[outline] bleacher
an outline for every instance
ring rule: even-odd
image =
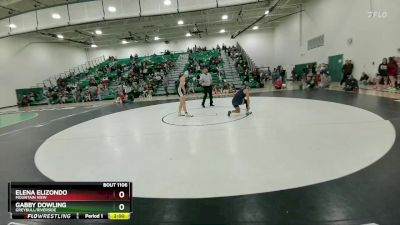
[[[123,67],[122,77],[127,79],[129,70],[131,67],[131,58],[123,58],[121,59],[111,60],[109,59],[97,65],[90,68],[85,73],[74,74],[64,78],[60,77],[57,82],[58,84],[52,87],[38,88],[35,89],[34,96],[44,96],[44,98],[29,97],[29,105],[38,105],[42,104],[55,103],[58,101],[59,89],[66,89],[72,87],[76,87],[79,91],[84,91],[88,89],[90,85],[90,79],[94,78],[99,85],[103,78],[107,76],[109,81],[109,88],[105,90],[100,100],[111,100],[116,99],[118,92],[117,87],[119,86],[116,67],[119,66]],[[139,57],[136,60],[137,63],[145,62],[151,72],[158,66],[168,61],[176,62],[179,57],[179,52],[174,54],[162,55],[155,55]],[[30,93],[32,89],[19,89],[17,93],[18,105],[21,105],[22,99]],[[70,90],[66,97],[65,103],[70,103],[74,102],[74,95]],[[101,70],[106,66],[109,66],[113,68],[110,72],[105,73]],[[63,87],[60,87],[58,81],[63,82]],[[49,90],[55,93],[51,94],[47,94]],[[153,91],[157,91],[157,86],[155,86]],[[148,82],[147,78],[145,78],[145,82]]]
[[[75,88],[78,93],[85,94],[96,91],[97,85],[90,85],[90,81],[94,79],[97,84],[101,84],[104,77],[108,77],[109,83],[100,96],[92,97],[91,101],[102,100],[113,100],[117,98],[121,81],[127,80],[129,76],[129,71],[133,68],[131,64],[131,58],[124,58],[120,59],[110,58],[88,69],[84,72],[70,75],[66,77],[60,77],[57,81],[57,85],[43,88],[44,92],[40,94],[35,92],[35,96],[44,96],[44,98],[30,98],[30,105],[41,104],[55,104],[60,103],[60,99],[63,98],[62,103],[71,103],[76,101],[76,92],[70,90]],[[198,79],[202,71],[197,69],[193,69],[193,64],[199,65],[200,68],[207,67],[212,77],[213,85],[222,91],[224,87],[224,81],[228,83],[231,88],[239,88],[240,84],[245,78],[244,74],[235,75],[230,72],[227,79],[225,72],[224,62],[228,62],[226,58],[223,58],[219,50],[214,49],[212,50],[198,50],[189,53],[189,63],[180,62],[180,71],[183,68],[190,71],[188,85],[191,85],[196,93],[204,91],[199,83]],[[181,54],[188,54],[186,53],[175,53],[171,54],[144,56],[134,58],[137,66],[145,63],[150,75],[154,71],[159,71],[165,62],[177,62]],[[153,95],[164,95],[163,87],[159,87],[163,82],[152,82]],[[249,84],[252,88],[258,87],[257,83],[250,74]],[[135,97],[141,96],[145,92],[142,87],[134,96]],[[149,77],[141,76],[146,85],[150,82]],[[19,105],[23,97],[22,95],[17,97]],[[244,60],[243,65],[247,65],[248,62]],[[230,68],[234,65],[229,61]],[[121,74],[118,76],[117,67]],[[218,73],[218,66],[222,72]],[[26,94],[23,90],[18,92]],[[111,68],[106,71],[105,67]],[[173,84],[176,80],[171,80]],[[238,76],[237,80],[233,77]],[[156,93],[160,90],[160,94]],[[68,93],[64,95],[60,93]]]
[[[209,61],[213,58],[222,56],[220,52],[216,50],[209,50],[207,51],[194,52],[190,54],[190,58],[204,67],[204,66],[208,68],[209,73],[211,74],[212,78],[213,85],[217,86],[222,89],[223,85],[222,81],[226,78],[224,74],[221,75],[221,79],[219,78],[218,73],[217,67],[219,66],[223,67],[223,61],[221,60],[218,65],[212,63]],[[202,92],[203,90],[201,86],[199,84],[198,79],[193,79],[199,77],[201,73],[201,71],[195,71],[190,73],[189,79],[189,83],[194,83],[195,90],[196,94],[198,92]],[[189,70],[189,65],[188,63],[185,69],[185,70]]]

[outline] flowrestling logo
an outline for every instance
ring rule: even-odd
[[[24,219],[70,219],[72,218],[72,214],[24,214]]]
[[[388,17],[388,12],[386,11],[368,11],[367,14],[368,14],[368,18],[373,19],[384,19]]]

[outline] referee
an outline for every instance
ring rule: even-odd
[[[200,76],[200,77],[199,81],[202,86],[204,91],[204,95],[202,103],[203,108],[205,108],[205,103],[208,93],[210,100],[210,106],[214,106],[213,104],[212,87],[212,79],[211,74],[208,73],[208,69],[204,67],[203,72]]]

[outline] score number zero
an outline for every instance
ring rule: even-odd
[[[111,187],[109,188],[120,187],[127,188],[128,186],[128,184],[126,183],[103,183],[103,187]],[[125,192],[123,191],[121,191],[118,193],[118,197],[122,199],[125,197]],[[123,204],[119,204],[118,209],[119,207],[119,210],[123,211],[125,209],[125,205]]]

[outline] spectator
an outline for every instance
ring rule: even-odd
[[[397,82],[397,87],[399,90],[400,86],[400,57],[396,57],[397,67],[398,67]]]
[[[390,90],[394,91],[396,88],[396,80],[398,72],[398,67],[397,63],[394,58],[395,57],[390,57],[389,60],[387,67],[387,70],[388,76],[390,80]]]
[[[190,81],[189,80],[188,85],[189,86],[187,92],[188,94],[193,93],[195,93],[195,85],[194,81]]]
[[[126,87],[122,82],[118,87],[117,89],[118,91],[118,96],[116,100],[116,103],[125,103],[126,95],[125,91]]]
[[[387,58],[385,58],[381,61],[383,62],[378,66],[378,75],[379,73],[378,79],[376,84],[376,88],[378,88],[381,82],[381,81],[383,77],[384,83],[384,88],[388,87],[387,86],[388,80],[388,71]]]
[[[22,107],[28,107],[30,103],[29,102],[29,97],[25,95],[24,94],[21,100],[21,104],[20,102],[21,106]]]
[[[258,68],[254,68],[252,72],[253,79],[257,82],[258,86],[261,87],[261,78],[260,73]]]
[[[66,92],[62,92],[64,93],[60,93],[59,97],[60,101],[60,104],[65,104],[67,101],[67,96]]]
[[[267,66],[267,70],[266,73],[267,79],[272,79],[272,73],[269,66],[268,68]]]
[[[35,100],[35,96],[33,92],[30,92],[28,96],[29,100],[29,104],[33,103]]]
[[[260,87],[263,88],[265,86],[265,82],[267,78],[264,72],[260,72],[260,81],[261,79],[260,83]]]
[[[92,86],[97,86],[97,83],[94,77],[91,77],[89,81],[89,85]]]
[[[360,83],[365,86],[369,84],[370,84],[370,79],[368,75],[364,72],[363,72],[361,77],[360,79]]]
[[[298,78],[295,71],[295,67],[293,67],[291,72],[292,78],[295,82],[296,80],[297,82]]]
[[[277,78],[273,84],[274,85],[275,89],[279,90],[283,88],[283,81],[281,77],[278,78],[278,80]]]
[[[286,82],[286,69],[285,71],[281,65],[280,67],[279,74],[282,79],[283,84],[287,83]]]
[[[153,89],[151,83],[150,83],[146,85],[145,88],[144,93],[144,97],[149,99],[150,101],[152,98]]]
[[[224,71],[221,65],[218,65],[217,68],[217,72],[220,82],[222,80],[224,73]]]
[[[346,81],[344,89],[346,91],[358,91],[358,87],[359,88],[357,80],[351,75],[349,75],[347,80]]]
[[[103,85],[101,84],[99,84],[97,88],[97,99],[100,101],[102,101],[102,97],[104,89]]]
[[[83,92],[83,96],[82,100],[85,102],[93,101],[92,100],[91,95],[89,89],[88,89]]]
[[[280,76],[279,71],[275,68],[274,67],[272,74],[272,83],[274,83],[278,78],[279,80]]]
[[[345,63],[342,68],[343,77],[340,83],[340,85],[341,85],[346,82],[347,78],[348,80],[349,74],[350,76],[353,72],[354,67],[351,61],[352,60],[346,60]]]
[[[78,92],[76,88],[74,86],[73,88],[72,86],[71,90],[70,94],[71,93],[73,98],[73,102],[76,103],[78,102]]]
[[[240,76],[243,76],[244,74],[244,70],[243,66],[239,64],[237,67],[237,70]]]
[[[167,74],[165,74],[163,78],[163,82],[162,80],[163,84],[164,90],[166,94],[167,98],[169,95],[168,89],[169,83],[169,79]]]
[[[324,63],[321,64],[320,73],[319,71],[321,78],[320,87],[325,88],[329,88],[331,82],[331,78],[330,73],[328,69],[328,65]]]
[[[308,72],[305,76],[305,86],[310,89],[314,88],[317,85],[316,76],[312,71],[312,69],[311,68],[306,71]]]
[[[243,82],[244,85],[248,85],[250,81],[249,71],[246,69],[244,73],[244,77]]]
[[[222,92],[225,94],[228,94],[230,91],[230,84],[225,80],[223,80],[223,88]]]
[[[102,79],[102,85],[105,87],[103,88],[107,88],[109,84],[109,80],[108,76],[104,76]]]

